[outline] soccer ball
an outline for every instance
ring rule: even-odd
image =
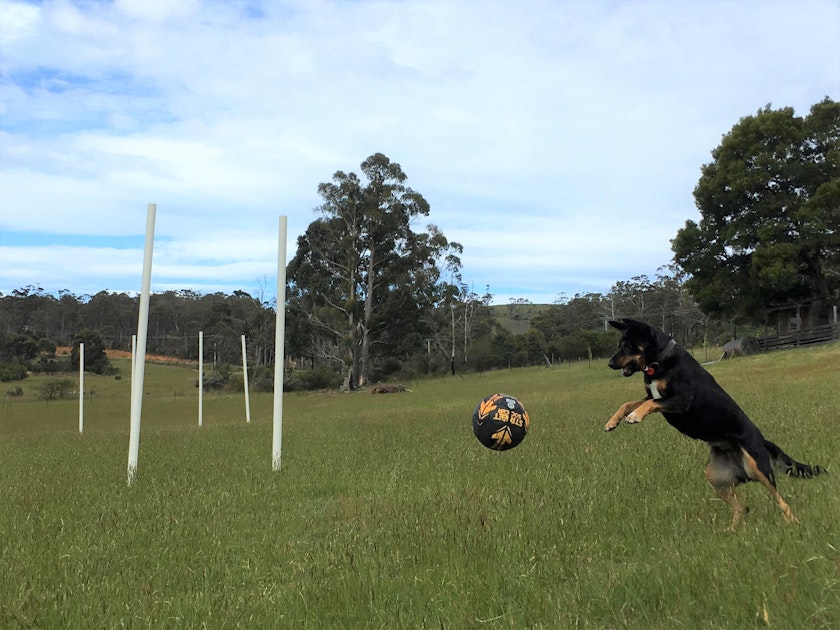
[[[521,402],[514,397],[504,394],[493,394],[485,398],[479,403],[474,412],[472,418],[473,431],[480,443],[486,447],[495,450],[506,450],[516,447],[526,436],[530,423],[529,416]]]

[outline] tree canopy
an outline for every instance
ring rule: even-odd
[[[672,241],[675,263],[689,277],[685,284],[703,311],[712,316],[755,322],[762,320],[769,306],[808,300],[828,301],[840,288],[840,104],[827,98],[811,107],[809,116],[797,117],[792,108],[773,109],[768,105],[753,116],[743,117],[712,152],[713,161],[705,165],[693,195],[702,218],[697,222],[689,220]]]

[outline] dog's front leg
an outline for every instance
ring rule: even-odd
[[[651,399],[646,399],[626,417],[625,422],[632,424],[640,422],[648,415],[662,410],[662,406],[657,400]]]
[[[613,415],[606,424],[603,431],[610,431],[616,428],[619,424],[621,420],[625,418],[644,403],[645,403],[647,399],[644,400],[632,401],[622,404],[619,408]]]

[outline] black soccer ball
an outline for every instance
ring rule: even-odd
[[[504,394],[494,394],[484,398],[478,405],[473,413],[472,420],[474,434],[482,445],[493,450],[507,450],[515,447],[522,442],[526,435],[530,424],[529,415],[519,400],[512,396]]]

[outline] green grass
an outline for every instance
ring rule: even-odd
[[[809,481],[780,479],[780,490],[802,522],[789,526],[764,489],[752,483],[741,491],[751,510],[737,534],[725,533],[731,515],[703,480],[706,446],[680,436],[659,415],[604,435],[602,425],[620,403],[639,396],[641,378],[624,379],[597,362],[566,369],[523,369],[411,383],[412,394],[285,395],[282,470],[271,471],[271,395],[252,396],[252,424],[245,425],[243,395],[205,395],[203,428],[198,428],[195,372],[184,367],[148,365],[137,481],[126,487],[130,382],[86,375],[86,387],[97,392],[86,404],[85,433],[79,436],[77,401],[43,403],[34,399],[37,378],[26,380],[22,399],[5,398],[0,415],[0,627],[57,627],[522,628],[667,628],[836,627],[840,622],[840,489],[835,473]],[[833,466],[840,445],[834,420],[840,401],[840,345],[737,359],[708,367],[769,436],[799,460]],[[530,434],[518,448],[501,454],[482,448],[472,435],[469,419],[476,402],[494,390],[514,394],[524,402],[532,418]]]

